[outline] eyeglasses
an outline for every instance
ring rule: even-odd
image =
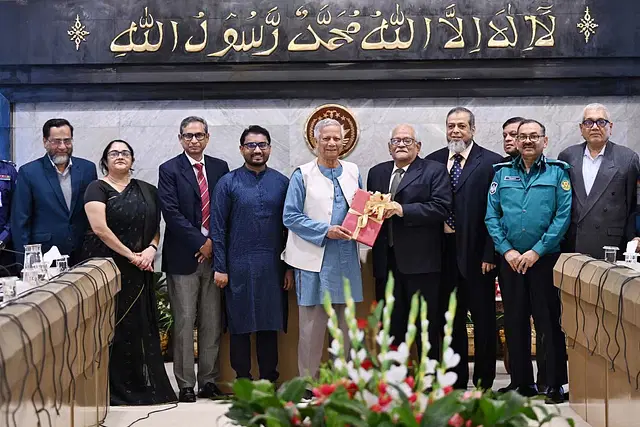
[[[73,138],[67,138],[63,139],[49,139],[47,140],[50,144],[55,145],[62,145],[69,146],[72,144],[73,140]]]
[[[396,146],[394,145],[398,145],[402,142],[406,146],[410,146],[416,142],[417,141],[413,138],[408,137],[404,138],[391,138],[390,140],[390,144]]]
[[[195,137],[197,141],[202,141],[206,138],[207,134],[205,133],[183,133],[185,134],[181,134],[182,139],[186,141],[190,141]]]
[[[270,143],[266,142],[257,142],[259,143],[253,142],[248,142],[250,143],[246,143],[242,144],[242,146],[251,150],[255,150],[257,146],[259,149],[263,150],[269,148],[270,148]]]
[[[107,152],[107,156],[111,159],[115,159],[121,156],[126,159],[131,158],[131,152],[127,150],[120,151],[114,150]]]
[[[585,127],[589,128],[593,128],[594,122],[598,127],[603,128],[608,124],[611,122],[605,119],[596,119],[598,120],[585,119],[581,124]]]
[[[520,134],[517,138],[519,142],[523,142],[527,141],[527,139],[534,143],[538,141],[541,138],[545,136],[546,135],[530,134],[532,135]]]

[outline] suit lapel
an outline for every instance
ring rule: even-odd
[[[214,175],[213,160],[209,158],[205,160],[205,171],[207,178],[207,182],[211,193],[212,191],[213,193],[213,188],[216,186],[211,184],[214,182]],[[198,194],[199,192],[199,186],[198,188]]]
[[[386,163],[380,174],[378,175],[379,183],[378,188],[381,193],[385,194],[390,192],[390,186],[391,176],[393,169],[394,165],[393,161]]]
[[[195,172],[193,167],[187,158],[187,155],[183,153],[181,160],[181,173],[189,183],[197,195],[200,199],[200,190],[196,178]]]
[[[46,177],[54,192],[59,202],[65,211],[69,214],[69,210],[66,204],[57,174],[57,170],[52,164],[47,154],[42,159],[44,172]]]
[[[467,179],[478,166],[481,162],[482,155],[482,151],[475,141],[473,146],[466,161],[457,185],[454,191],[454,194],[458,192],[464,184]]]
[[[580,145],[581,149],[580,152],[575,160],[571,162],[574,167],[573,181],[572,183],[574,187],[574,194],[576,195],[578,202],[583,206],[586,202],[587,198],[584,180],[582,170],[583,172],[584,151],[586,143]]]
[[[78,165],[74,163],[72,163],[70,172],[71,176],[72,193],[71,206],[70,212],[74,212],[75,206],[80,196],[80,185],[82,180],[81,171]]]
[[[616,173],[618,169],[615,164],[614,159],[613,147],[611,144],[607,144],[604,156],[593,185],[589,194],[586,198],[586,203],[579,220],[582,220],[589,212],[604,193]],[[580,173],[580,179],[582,179],[582,167]],[[582,181],[583,188],[584,190],[584,182]]]
[[[417,179],[420,175],[423,167],[423,163],[420,158],[416,158],[411,164],[402,180],[400,182],[396,192],[396,198],[398,193],[399,193],[412,182]],[[389,177],[390,180],[390,174]]]

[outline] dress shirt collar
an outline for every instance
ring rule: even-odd
[[[450,150],[449,151],[449,155],[448,159],[452,161],[453,161],[456,154],[460,154],[463,158],[466,161],[472,148],[474,144],[474,143],[473,139],[466,148],[460,153],[456,153]]]
[[[69,158],[67,166],[64,170],[65,171],[60,172],[60,171],[57,167],[52,158],[47,153],[47,156],[52,165],[58,174],[62,175],[66,175],[70,169],[72,165],[72,159],[70,155]]]
[[[404,173],[406,173],[411,164],[411,163],[401,168],[399,168],[394,162],[394,166],[392,171],[392,175],[394,174],[396,170],[401,169],[405,170],[404,171]]]
[[[198,163],[203,165],[203,168],[205,165],[205,157],[203,154],[202,160],[198,162],[191,157],[185,152],[185,155],[192,166],[193,168]]]
[[[585,145],[584,156],[589,158],[589,159],[594,161],[600,157],[604,157],[605,150],[606,148],[606,144],[605,144],[602,149],[596,156],[595,158],[592,158],[591,155],[588,145]]]

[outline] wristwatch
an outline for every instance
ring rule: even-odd
[[[157,252],[158,248],[155,244],[150,244],[149,247],[151,247],[155,249]]]

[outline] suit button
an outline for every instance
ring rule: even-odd
[[[523,209],[522,212],[525,213],[526,213],[526,209]]]
[[[603,210],[605,211],[603,212],[607,212],[608,210],[608,209],[606,206]]]
[[[599,229],[600,227],[600,225],[595,225],[595,229]]]
[[[524,228],[522,228],[522,232],[526,232],[526,229]]]

